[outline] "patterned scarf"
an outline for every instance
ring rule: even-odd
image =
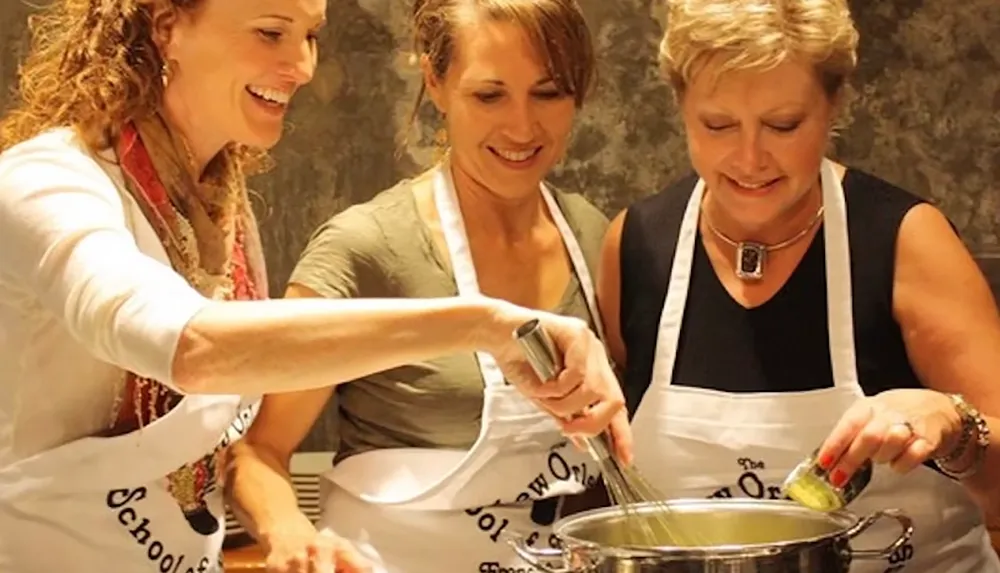
[[[265,272],[260,244],[241,173],[234,171],[224,152],[207,169],[215,168],[221,175],[203,182],[192,176],[191,162],[182,143],[175,138],[159,116],[127,124],[123,129],[116,148],[127,189],[158,236],[173,268],[204,296],[217,300],[253,300],[267,297]],[[182,466],[168,476],[169,489],[194,529],[205,536],[219,530],[218,522],[207,509],[203,497],[220,482],[222,447],[200,459]],[[115,407],[111,435],[119,435],[136,430],[171,411],[184,397],[156,381],[127,371],[123,390]]]

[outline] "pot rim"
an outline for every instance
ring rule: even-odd
[[[622,514],[619,506],[610,506],[588,510],[559,519],[553,525],[553,531],[565,545],[580,549],[600,550],[604,555],[667,558],[758,556],[784,552],[842,537],[849,538],[851,531],[864,521],[860,516],[844,509],[828,512],[822,512],[810,509],[794,501],[746,498],[705,499],[701,498],[680,498],[662,502],[645,502],[632,505],[638,509],[660,505],[665,505],[671,508],[683,508],[696,507],[710,510],[730,508],[767,507],[768,511],[797,513],[830,522],[836,527],[835,531],[824,534],[781,541],[747,544],[724,544],[701,547],[668,546],[654,547],[623,545],[610,546],[582,539],[566,533],[566,529],[597,518]]]

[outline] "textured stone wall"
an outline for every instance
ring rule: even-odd
[[[861,66],[854,83],[859,95],[836,151],[838,159],[872,172],[936,202],[956,224],[998,290],[1000,286],[1000,70],[1000,1],[990,0],[859,0],[852,3],[862,33]],[[398,179],[416,172],[434,157],[433,114],[428,106],[422,110],[423,125],[411,131],[411,142],[397,158],[396,134],[405,127],[417,85],[416,68],[410,64],[406,0],[329,0],[329,26],[321,40],[321,63],[314,82],[299,94],[290,117],[291,129],[275,152],[278,168],[253,183],[265,198],[270,213],[261,217],[273,288],[280,290],[314,226],[335,212],[369,198]],[[582,191],[611,215],[638,197],[654,192],[687,169],[684,140],[667,87],[657,76],[655,60],[663,15],[658,0],[581,0],[597,39],[601,59],[598,89],[579,119],[570,155],[553,178],[558,185]],[[0,85],[9,87],[29,8],[17,0],[0,0]]]

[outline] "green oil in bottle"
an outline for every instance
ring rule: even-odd
[[[842,509],[857,497],[870,482],[873,469],[872,463],[868,459],[851,477],[842,487],[836,487],[831,482],[828,472],[819,466],[817,460],[818,451],[814,453],[796,467],[785,480],[782,489],[785,496],[813,510],[825,512],[836,511]]]

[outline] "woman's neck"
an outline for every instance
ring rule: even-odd
[[[801,232],[813,222],[822,204],[821,186],[818,182],[800,199],[775,219],[758,226],[749,226],[728,215],[723,209],[719,209],[710,191],[706,196],[703,208],[703,217],[709,228],[735,242],[751,241],[767,245],[773,245],[785,241]]]
[[[452,161],[451,170],[456,193],[466,228],[470,233],[499,237],[510,243],[516,243],[530,238],[536,227],[547,219],[547,212],[538,186],[520,193],[504,196],[491,190],[471,176]]]
[[[178,145],[181,156],[186,158],[190,164],[191,174],[195,181],[202,181],[211,162],[222,150],[225,145],[225,140],[211,135],[204,125],[200,125],[191,118],[190,114],[183,112],[183,106],[171,105],[169,100],[165,100],[160,114]]]

